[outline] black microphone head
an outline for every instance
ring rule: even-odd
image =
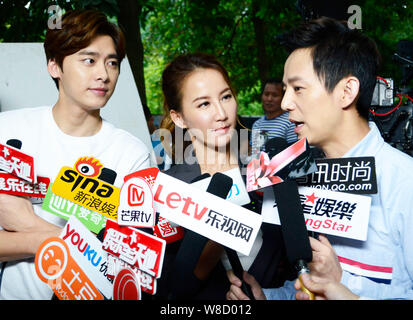
[[[103,242],[104,238],[105,230],[105,228],[102,228],[96,236],[99,241]]]
[[[282,232],[286,249],[287,257],[290,263],[294,265],[300,260],[308,262],[312,262],[312,250],[310,245],[302,207],[298,192],[297,184],[295,180],[288,180],[272,186],[277,204],[281,227]]]
[[[289,143],[284,139],[280,137],[276,137],[269,139],[265,144],[265,149],[270,158],[271,158],[285,149],[289,146]]]
[[[190,183],[194,183],[196,182],[207,178],[211,176],[210,175],[209,173],[205,173],[201,175],[196,177],[192,180],[191,181]]]
[[[10,139],[5,143],[8,145],[13,147],[17,149],[21,149],[22,146],[22,142],[18,139]]]
[[[233,179],[230,177],[226,175],[219,172],[218,172],[213,175],[206,191],[221,198],[226,199],[227,196],[232,187],[233,183]]]
[[[105,168],[102,168],[101,172],[98,178],[99,179],[113,185],[116,179],[117,173],[113,170],[103,167]]]

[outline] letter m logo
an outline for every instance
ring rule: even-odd
[[[128,202],[129,206],[139,206],[143,204],[144,202],[144,193],[145,195],[143,188],[139,186],[134,184],[130,184],[128,188]]]

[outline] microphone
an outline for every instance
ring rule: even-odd
[[[309,269],[307,263],[312,261],[312,250],[309,241],[302,208],[298,192],[298,187],[296,181],[292,180],[288,180],[286,181],[272,186],[277,204],[279,216],[281,224],[281,228],[286,248],[287,257],[289,261],[297,270],[299,279],[302,273],[309,273]],[[303,285],[301,290],[309,294],[311,300],[315,298]]]
[[[104,226],[98,233],[96,236],[96,237],[99,241],[103,243],[104,240],[105,228]]]
[[[99,179],[112,185],[114,185],[115,179],[116,181],[117,174],[114,170],[107,168],[103,167],[99,176],[98,175],[98,179]]]
[[[6,145],[8,145],[17,149],[21,149],[22,143],[20,140],[16,139],[9,139],[8,141],[7,139]],[[1,169],[0,169],[0,171],[5,171]]]
[[[209,185],[207,191],[208,192],[217,196],[221,198],[226,199],[228,193],[232,187],[233,183],[233,179],[232,178],[221,173],[217,172],[213,176]],[[250,287],[243,279],[243,273],[244,271],[236,251],[230,248],[224,246],[226,253],[233,271],[236,276],[240,279],[242,283],[241,287],[243,291],[251,300],[255,300],[255,298]]]
[[[103,167],[99,176],[98,175],[98,179],[108,183],[112,185],[114,185],[115,180],[116,180],[117,173],[113,170],[105,167]],[[99,241],[103,242],[105,229],[105,227],[104,226],[98,233],[96,236]]]
[[[194,183],[196,182],[207,178],[211,176],[210,175],[209,173],[205,173],[197,177],[190,181],[192,182],[189,183]]]
[[[18,139],[10,139],[5,143],[8,145],[13,147],[17,149],[21,149],[22,146],[22,142]]]
[[[302,273],[309,273],[308,263],[312,261],[312,250],[309,241],[301,202],[299,196],[297,184],[295,180],[291,179],[278,184],[272,185],[273,190],[278,209],[282,232],[286,249],[287,258],[297,271],[299,280]],[[271,150],[271,152],[278,152],[285,148],[286,143],[284,139],[278,138],[269,140],[270,148],[265,150]],[[314,294],[304,287],[300,279],[301,286],[301,290],[309,294],[310,300],[314,300]],[[272,157],[275,154],[268,154]]]
[[[213,176],[208,187],[206,191],[217,196],[225,200],[233,184],[232,178],[224,174],[217,172]],[[251,300],[255,300],[250,287],[243,279],[243,273],[244,271],[236,251],[227,247],[224,247],[231,266],[235,275],[242,281],[242,290]],[[192,180],[192,183],[201,180],[210,176],[208,173],[206,173]]]
[[[170,279],[171,283],[171,298],[174,299],[185,297],[195,293],[199,288],[198,281],[193,273],[204,248],[209,239],[191,230],[187,230],[178,251],[171,272],[175,276]],[[225,199],[232,187],[232,178],[229,177],[221,173],[215,173],[212,177],[207,189],[206,192],[213,194]],[[191,182],[195,182],[207,177],[209,174],[205,174],[192,180]]]
[[[285,139],[279,137],[275,137],[270,139],[265,143],[265,149],[269,156],[272,157],[280,152],[286,148],[290,145]]]
[[[237,254],[234,250],[227,247],[224,247],[231,266],[234,273],[241,281],[241,288],[244,293],[252,300],[256,300],[252,292],[250,285],[246,283],[243,279],[243,274],[244,270]]]

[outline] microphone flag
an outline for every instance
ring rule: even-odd
[[[103,166],[100,161],[92,157],[80,157],[76,162],[74,168],[66,167],[62,167],[53,183],[51,191],[56,195],[99,213],[110,219],[117,220],[117,210],[119,203],[120,189],[98,178]]]
[[[9,145],[0,144],[0,169],[17,177],[27,181],[30,183],[36,183],[37,181],[35,173],[35,167],[34,158],[30,155],[23,152]]]
[[[261,189],[284,181],[285,180],[297,178],[299,176],[306,175],[317,170],[316,166],[306,139],[304,138],[296,142],[290,146],[284,149],[280,146],[282,151],[274,154],[274,150],[278,146],[271,146],[271,143],[277,144],[278,140],[286,140],[279,138],[274,138],[267,141],[266,148],[269,152],[261,152],[258,159],[252,159],[247,166],[247,181],[246,186],[248,192]],[[269,146],[267,149],[267,143]]]

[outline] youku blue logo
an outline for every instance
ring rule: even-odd
[[[87,241],[78,234],[80,233],[75,232],[75,229],[70,230],[70,225],[68,222],[66,225],[66,233],[62,238],[65,242],[70,236],[70,240],[73,245],[83,254],[94,267],[96,267],[100,264],[102,260],[102,256],[97,257],[97,251],[95,251]]]

